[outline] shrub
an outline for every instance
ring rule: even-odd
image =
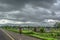
[[[57,36],[60,36],[60,33],[57,33]]]
[[[45,32],[44,28],[40,28],[40,32],[43,33]]]

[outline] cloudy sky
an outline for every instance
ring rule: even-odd
[[[26,24],[39,25],[45,25],[52,24],[56,21],[59,21],[60,19],[60,0],[0,0],[0,22],[1,26],[3,24]]]

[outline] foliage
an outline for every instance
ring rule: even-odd
[[[60,22],[56,22],[54,25],[56,28],[60,28]]]
[[[40,32],[43,33],[45,32],[44,28],[40,28]]]
[[[31,30],[22,30],[22,33],[27,35],[32,36],[38,38],[40,38],[44,40],[58,40],[54,37],[59,36],[60,36],[60,33],[45,33],[45,32],[44,28],[40,28],[40,33],[35,32]],[[4,29],[14,32],[19,33],[18,27],[17,26],[13,27],[9,26],[5,26]]]
[[[57,33],[57,36],[60,36],[60,33]]]

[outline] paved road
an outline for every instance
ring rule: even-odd
[[[12,36],[15,40],[41,40],[43,39],[38,39],[33,37],[27,36],[23,34],[19,35],[21,34],[13,32],[5,30],[3,30]]]
[[[11,40],[4,32],[0,30],[0,40]]]
[[[4,32],[2,32],[0,29],[0,40],[12,40],[8,37],[6,36],[8,35],[4,34],[5,31],[7,33],[15,39],[13,40],[41,40],[43,39],[38,39],[33,37],[27,36],[23,34],[19,35],[21,34],[9,31],[2,29]]]

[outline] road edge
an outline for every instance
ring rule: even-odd
[[[0,30],[2,31],[12,40],[16,40],[14,38],[2,29]]]

